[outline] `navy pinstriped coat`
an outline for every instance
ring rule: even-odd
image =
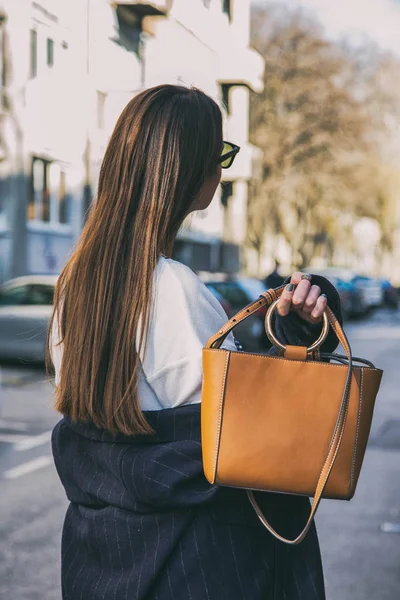
[[[275,540],[261,525],[250,504],[244,491],[212,486],[206,481],[202,471],[200,436],[200,405],[144,413],[156,432],[151,436],[114,436],[89,424],[73,423],[66,417],[55,426],[52,440],[55,463],[70,502],[65,519],[62,540],[62,600],[325,600],[325,595],[319,547],[314,525],[302,544],[292,547]],[[267,493],[256,496],[267,517],[278,531],[287,537],[295,537],[304,525],[311,507],[307,498]],[[316,336],[315,326],[309,327],[292,314],[277,323],[278,335],[287,343],[307,343]],[[318,280],[336,314],[340,313],[338,295],[326,281]],[[337,342],[329,336],[324,349],[332,352]]]

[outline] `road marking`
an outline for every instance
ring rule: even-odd
[[[0,429],[12,430],[19,431],[27,431],[29,426],[27,423],[20,422],[14,421],[10,421],[6,419],[0,419]]]
[[[14,444],[14,450],[19,451],[23,451],[34,448],[43,444],[47,443],[51,438],[52,430],[50,430],[36,436],[31,436],[21,440],[21,439]]]
[[[14,479],[33,472],[40,469],[53,464],[53,458],[50,456],[42,456],[32,460],[24,463],[14,468],[8,470],[4,472],[3,476],[7,479]]]
[[[18,443],[26,439],[26,436],[23,434],[0,434],[0,443],[9,443],[13,444]]]
[[[399,523],[393,522],[385,522],[380,525],[380,530],[385,533],[391,533],[400,534],[400,521]]]

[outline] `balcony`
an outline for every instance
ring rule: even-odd
[[[264,60],[260,54],[255,50],[249,47],[245,48],[235,45],[234,42],[228,52],[226,46],[218,57],[218,65],[217,78],[220,83],[234,85],[245,85],[254,91],[258,93],[262,92],[264,88],[263,77],[264,79]]]
[[[148,16],[163,16],[167,15],[171,4],[171,0],[155,0],[151,1],[139,0],[116,0],[115,5],[122,7],[126,7],[130,9],[136,15],[141,18]]]

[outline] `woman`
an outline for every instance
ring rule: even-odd
[[[315,528],[300,546],[286,547],[275,540],[260,524],[243,491],[218,488],[207,483],[202,472],[200,437],[201,363],[203,346],[228,318],[217,301],[191,270],[169,258],[180,224],[191,211],[207,209],[221,178],[221,167],[229,168],[239,148],[223,143],[221,113],[215,102],[199,90],[164,84],[141,93],[130,102],[120,116],[108,146],[100,174],[98,195],[76,248],[59,278],[48,341],[56,377],[56,409],[65,416],[53,431],[53,451],[58,472],[70,501],[62,535],[62,587],[64,600],[209,600],[324,599],[323,577]],[[328,299],[334,310],[340,312],[338,296],[327,280],[315,277],[316,286],[296,272],[283,294],[275,327],[284,342],[308,344],[320,332],[320,320]],[[280,532],[289,536],[301,528],[309,511],[308,499],[262,493],[262,507]],[[337,344],[333,336],[325,341],[325,351],[332,351]],[[227,337],[224,347],[236,350],[233,336]]]

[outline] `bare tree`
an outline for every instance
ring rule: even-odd
[[[383,93],[377,81],[388,80],[400,67],[390,57],[378,53],[372,46],[368,47],[369,61],[362,53],[324,39],[318,24],[301,13],[278,7],[272,8],[254,7],[252,23],[252,43],[265,57],[264,93],[252,95],[251,112],[252,141],[263,150],[263,175],[261,183],[252,193],[249,202],[248,244],[261,254],[266,235],[283,235],[292,249],[293,263],[300,268],[306,266],[316,253],[331,258],[337,239],[346,242],[339,233],[344,222],[351,223],[351,219],[342,219],[343,215],[366,216],[382,220],[382,201],[385,189],[380,150],[387,137],[388,115],[393,115],[396,104],[388,86]]]

